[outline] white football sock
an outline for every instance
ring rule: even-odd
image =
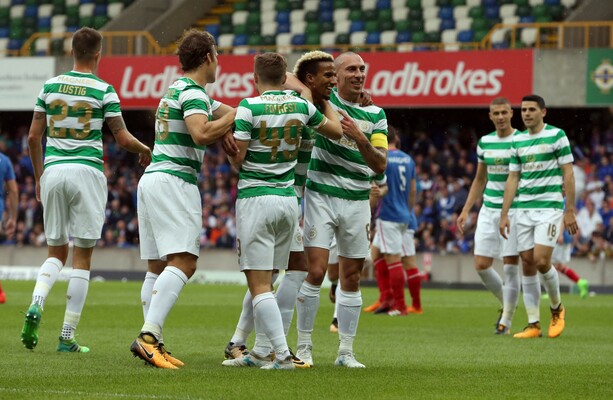
[[[504,266],[504,272],[505,280],[503,288],[503,296],[504,300],[502,317],[500,323],[510,328],[512,324],[513,317],[517,307],[519,297],[521,282],[518,265],[506,264]]]
[[[479,270],[477,271],[484,285],[499,301],[502,306],[503,302],[503,282],[499,274],[491,267],[484,270]]]
[[[254,329],[253,305],[251,293],[248,289],[243,300],[242,308],[236,328],[233,336],[230,341],[231,342],[238,346],[245,345],[249,335]]]
[[[338,298],[340,290],[340,285],[336,286],[335,295],[336,300],[334,305],[334,309],[333,318],[338,320]]]
[[[85,302],[88,290],[89,283],[90,271],[79,269],[73,269],[69,282],[66,295],[67,299],[66,308],[61,336],[63,340],[68,340],[74,338],[74,333],[79,322],[80,318]]]
[[[276,292],[276,298],[283,322],[283,327],[286,336],[288,334],[294,314],[294,310],[298,293],[307,275],[307,271],[286,271],[285,275],[282,280]]]
[[[148,271],[145,276],[141,289],[141,299],[144,319],[146,319],[147,313],[150,305],[152,293],[153,291],[153,287],[159,275]]]
[[[540,321],[540,312],[539,308],[540,304],[541,289],[539,279],[537,275],[532,276],[523,276],[522,281],[523,297],[528,317],[528,323],[534,323]]]
[[[339,341],[339,353],[353,353],[353,342],[356,335],[361,309],[362,303],[361,291],[353,292],[339,290],[336,300],[338,307]]]
[[[283,331],[283,326],[280,312],[273,293],[271,292],[265,292],[254,297],[253,301],[254,317],[256,321],[256,325],[265,333],[272,346],[277,360],[285,360],[290,354],[285,335]]]
[[[559,281],[559,276],[556,269],[552,266],[549,271],[544,274],[539,273],[542,282],[549,296],[550,304],[550,308],[554,310],[558,308],[561,303],[561,299]]]
[[[315,322],[315,318],[317,313],[320,301],[320,294],[321,286],[315,286],[306,281],[305,280],[298,294],[296,306],[297,314],[298,346],[305,345],[312,345],[312,339],[311,337]]]
[[[152,298],[145,322],[140,332],[150,332],[155,336],[157,340],[160,340],[162,333],[164,323],[170,311],[176,302],[181,291],[189,278],[179,269],[173,266],[167,266],[159,276],[154,285]]]
[[[36,303],[42,308],[44,308],[44,302],[57,279],[61,270],[64,265],[58,258],[51,257],[46,259],[40,267],[32,297],[32,304]]]

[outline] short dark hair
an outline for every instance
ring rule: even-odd
[[[205,31],[194,29],[190,29],[185,31],[183,35],[178,41],[176,53],[178,55],[182,70],[185,72],[189,72],[195,70],[205,62],[209,53],[214,61],[216,55],[214,50],[215,42],[214,37],[209,33]]]
[[[267,52],[256,55],[254,61],[254,72],[263,83],[271,85],[280,85],[284,83],[287,69],[287,62],[284,56],[275,52]]]
[[[75,60],[84,61],[90,61],[94,59],[97,52],[99,52],[101,48],[102,36],[99,32],[92,28],[84,27],[78,30],[73,34],[72,41],[72,47]]]
[[[532,95],[527,95],[522,98],[522,103],[523,101],[527,101],[536,102],[537,103],[540,109],[545,109],[546,105],[544,100],[541,96],[534,94],[530,94]]]
[[[509,100],[507,98],[503,97],[495,97],[490,103],[491,107],[493,105],[509,105],[511,104]]]
[[[388,127],[388,131],[387,136],[388,143],[396,143],[396,139],[398,135],[397,133],[397,129],[393,126],[389,125]]]
[[[294,67],[294,74],[301,82],[305,82],[307,74],[316,75],[318,71],[319,64],[323,62],[334,62],[333,56],[325,52],[316,50],[306,53],[299,58]]]

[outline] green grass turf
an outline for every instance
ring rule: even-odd
[[[128,349],[142,325],[142,311],[139,303],[140,283],[92,283],[78,332],[79,342],[92,348],[90,354],[60,354],[55,351],[64,311],[66,283],[58,283],[47,301],[42,320],[39,345],[33,352],[23,348],[19,339],[23,316],[30,300],[34,282],[4,281],[9,300],[0,309],[0,399],[232,399],[292,398],[309,399],[404,399],[547,398],[556,399],[613,399],[613,346],[612,333],[613,298],[603,294],[583,301],[575,295],[564,294],[563,299],[567,309],[567,328],[560,338],[522,340],[492,335],[497,312],[496,302],[486,291],[423,290],[424,315],[403,317],[362,314],[355,347],[357,358],[368,367],[364,370],[352,370],[333,367],[338,338],[327,331],[333,310],[325,288],[314,334],[314,360],[317,366],[309,370],[271,371],[222,367],[223,349],[234,331],[245,287],[235,286],[187,285],[165,324],[165,340],[168,348],[187,365],[178,371],[157,370],[132,357]],[[520,301],[513,331],[519,331],[526,323],[525,311]],[[364,305],[370,304],[377,296],[375,288],[364,288]],[[546,301],[541,305],[545,337],[549,318]],[[295,327],[288,338],[290,346],[296,345]]]

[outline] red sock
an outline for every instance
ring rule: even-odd
[[[561,272],[563,273],[570,279],[574,282],[577,283],[580,278],[573,269],[570,268],[566,266],[564,266],[561,268]]]
[[[392,297],[391,291],[389,283],[389,274],[388,270],[387,265],[384,258],[378,258],[374,263],[375,270],[377,281],[378,287],[380,292],[379,303],[383,304],[390,301]]]
[[[3,291],[1,281],[0,284],[0,293],[4,292]]]
[[[399,261],[388,266],[389,276],[390,285],[394,301],[394,308],[398,310],[404,311],[406,308],[405,297],[404,293],[405,275],[404,271],[402,267],[402,263],[403,262]]]
[[[417,268],[411,268],[406,271],[409,291],[412,298],[412,306],[417,309],[421,309],[421,301],[420,297],[421,283],[421,274]]]

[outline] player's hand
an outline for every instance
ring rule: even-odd
[[[381,193],[380,187],[377,185],[373,183],[371,186],[371,190],[370,195],[374,198],[379,198]]]
[[[464,234],[464,228],[467,217],[467,214],[464,212],[462,212],[457,219],[456,223],[459,233]]]
[[[365,136],[359,128],[353,119],[348,116],[346,112],[342,110],[338,110],[342,117],[341,122],[343,133],[347,137],[356,141],[360,140],[365,138]]]
[[[152,157],[152,153],[150,148],[147,148],[147,152],[139,153],[139,163],[142,167],[146,167],[151,163]]]
[[[502,235],[504,239],[508,239],[508,235],[510,232],[510,221],[507,214],[506,216],[501,216],[500,220],[499,225],[500,234]]]
[[[223,137],[222,142],[222,146],[224,150],[228,156],[233,157],[237,155],[239,151],[238,147],[234,138],[231,130],[230,131],[229,129]]]
[[[576,234],[578,230],[578,226],[576,222],[576,219],[574,211],[570,210],[566,210],[564,214],[564,218],[563,219],[564,225],[568,232],[574,235]]]
[[[365,91],[362,91],[359,96],[358,101],[362,107],[373,105],[374,103],[371,96],[369,92]]]

